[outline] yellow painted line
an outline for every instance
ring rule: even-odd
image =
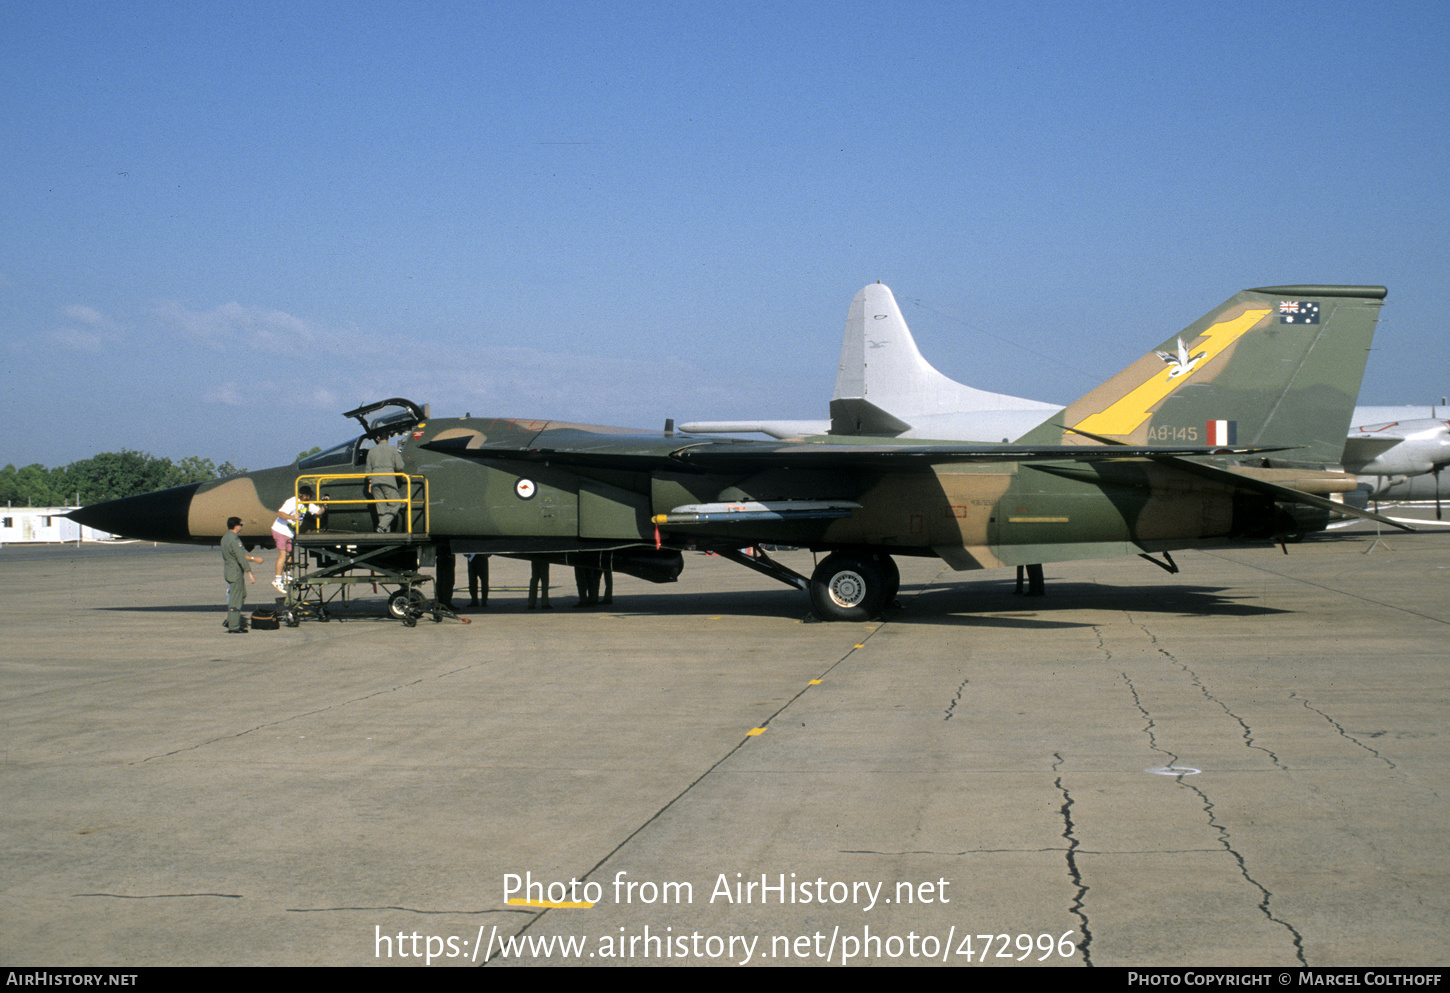
[[[1008,521],[1012,523],[1065,523],[1069,522],[1070,518],[1066,517],[1009,517]]]
[[[820,679],[811,679],[808,685],[818,685],[824,681]]]
[[[859,649],[860,648],[865,648],[864,643],[860,644],[857,644],[852,647]]]
[[[757,736],[764,733],[768,728],[763,727],[758,727],[747,732],[747,736]]]
[[[1199,338],[1185,347],[1191,356],[1202,355],[1190,373],[1171,379],[1173,366],[1166,365],[1148,380],[1102,411],[1090,415],[1073,426],[1092,433],[1113,436],[1129,435],[1150,416],[1151,409],[1179,387],[1190,381],[1217,356],[1233,344],[1271,311],[1265,308],[1247,310],[1237,318],[1210,326]]]
[[[593,903],[580,901],[576,902],[569,902],[535,901],[516,898],[512,898],[506,901],[507,905],[559,909],[591,909],[596,905]]]

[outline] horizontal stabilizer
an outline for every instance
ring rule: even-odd
[[[882,437],[896,437],[909,430],[912,425],[894,416],[873,403],[864,399],[832,399],[830,404],[831,418],[831,434],[844,435]]]
[[[1271,497],[1279,501],[1313,506],[1346,516],[1379,522],[1404,531],[1413,532],[1415,528],[1394,519],[1320,496],[1220,467],[1179,457],[1169,457],[1156,459],[1198,476]]]
[[[1371,462],[1386,451],[1402,443],[1405,439],[1399,435],[1380,435],[1372,437],[1351,436],[1346,439],[1343,454],[1343,461],[1347,467]]]

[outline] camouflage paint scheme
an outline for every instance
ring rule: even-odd
[[[1343,446],[1384,290],[1380,287],[1291,286],[1244,290],[1010,446],[828,436],[796,443],[737,441],[534,420],[414,418],[400,444],[420,497],[426,479],[428,542],[452,552],[483,552],[538,558],[611,552],[617,569],[659,579],[661,562],[687,549],[715,550],[738,559],[741,547],[778,544],[831,552],[808,582],[777,566],[746,563],[811,591],[816,612],[833,620],[869,617],[894,596],[894,555],[938,556],[958,570],[1189,548],[1243,539],[1280,537],[1322,528],[1340,507],[1325,496],[1355,489],[1355,477],[1326,469]],[[361,471],[365,436],[297,464],[89,507],[72,514],[91,526],[149,540],[215,543],[232,514],[244,519],[243,540],[267,544],[274,513],[301,481]],[[372,531],[368,506],[335,501],[361,498],[361,481],[323,479],[319,489],[333,500],[324,527],[340,535]]]

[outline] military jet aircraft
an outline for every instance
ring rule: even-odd
[[[1381,287],[1312,286],[1244,290],[1024,436],[1018,444],[942,443],[838,435],[807,442],[754,442],[650,432],[540,420],[430,417],[428,410],[400,397],[350,411],[364,433],[296,464],[85,507],[71,515],[89,526],[147,540],[214,543],[231,515],[243,518],[242,540],[267,545],[275,508],[307,481],[327,508],[322,530],[307,539],[340,548],[383,542],[396,554],[479,552],[584,564],[609,560],[617,570],[663,581],[678,575],[684,550],[710,550],[809,592],[816,615],[828,620],[866,620],[891,603],[900,579],[893,556],[938,556],[958,571],[1135,553],[1176,572],[1169,551],[1247,539],[1270,539],[1322,528],[1338,512],[1393,522],[1334,502],[1329,496],[1354,488],[1354,477],[1313,467],[1342,444],[1385,289]],[[404,534],[376,534],[362,478],[366,446],[379,434],[401,434],[409,482]],[[808,578],[767,557],[765,545],[795,546],[826,554]],[[1315,318],[1309,323],[1286,321],[1279,304],[1287,295],[1313,302]],[[1164,351],[1192,357],[1191,370],[1159,358]]]

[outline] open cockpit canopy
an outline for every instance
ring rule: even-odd
[[[368,441],[375,434],[381,432],[389,436],[409,431],[427,419],[427,408],[404,398],[390,398],[347,411],[342,415],[357,420],[364,432],[361,436],[350,439],[301,460],[298,464],[301,469],[310,470],[341,465],[354,466],[363,464]]]

